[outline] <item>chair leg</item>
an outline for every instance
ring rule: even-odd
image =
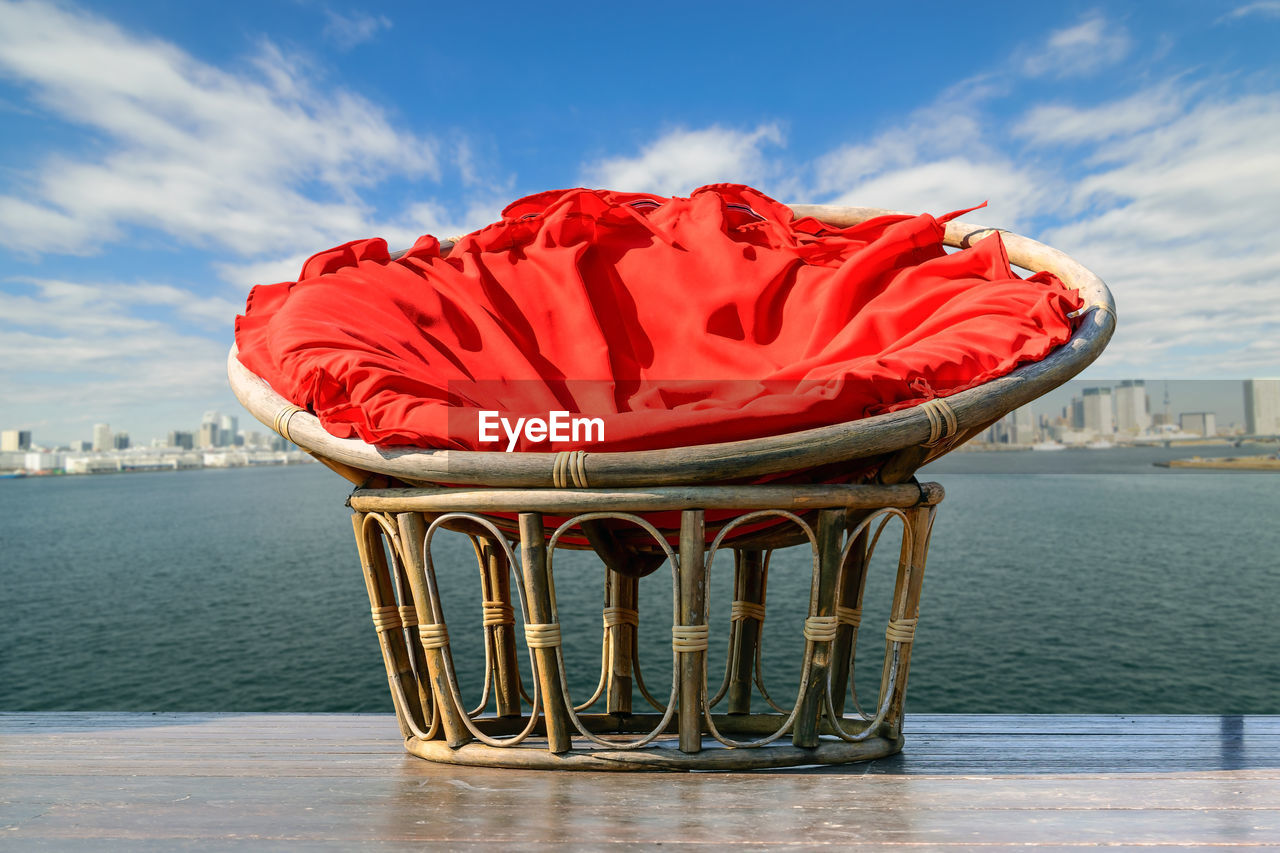
[[[750,714],[760,638],[767,581],[764,557],[765,552],[757,549],[734,550],[735,562],[735,579],[734,612],[731,617],[730,636],[730,679],[728,693],[728,714]]]
[[[870,532],[864,528],[849,547],[848,555],[843,566],[837,603],[843,611],[837,629],[837,636],[832,646],[831,683],[833,707],[837,715],[844,715],[852,674],[851,667],[860,617],[867,573],[866,551]],[[847,523],[855,525],[867,516],[865,512],[850,517]]]
[[[681,623],[673,628],[673,646],[678,651],[679,699],[678,731],[680,752],[698,753],[702,747],[702,718],[705,701],[705,680],[704,673],[707,644],[707,628],[705,614],[706,590],[705,557],[705,516],[701,510],[686,510],[682,514],[679,561],[680,592],[679,613]]]
[[[534,652],[549,751],[563,754],[571,749],[570,724],[561,682],[557,648],[560,644],[559,629],[553,618],[542,514],[527,512],[519,514],[521,542],[521,560],[530,620],[526,625],[526,641]]]
[[[464,713],[455,703],[449,682],[453,667],[447,632],[443,622],[437,622],[434,614],[435,608],[426,575],[425,555],[423,551],[426,525],[420,513],[403,512],[396,515],[404,563],[414,601],[418,608],[419,632],[432,688],[433,697],[446,741],[452,747],[460,746],[473,739],[463,720]]]
[[[486,588],[489,593],[488,604],[494,609],[493,617],[486,613],[486,621],[493,619],[487,626],[491,633],[491,644],[493,651],[493,675],[495,691],[495,710],[499,717],[512,717],[521,715],[520,678],[517,660],[515,625],[511,607],[510,567],[503,549],[491,539],[481,539],[481,557],[484,565]]]
[[[886,637],[886,660],[882,683],[882,691],[886,688],[894,665],[892,651],[896,642],[899,649],[896,659],[896,672],[886,720],[888,736],[895,737],[901,733],[905,695],[915,628],[918,619],[922,584],[933,520],[936,512],[936,506],[926,505],[907,510],[907,516],[910,521],[910,536],[904,538],[897,579],[889,631],[892,635]],[[895,623],[900,627],[895,631]]]
[[[805,624],[806,644],[812,648],[812,657],[807,675],[808,681],[804,693],[799,699],[800,707],[796,717],[792,738],[793,745],[799,747],[817,747],[821,719],[824,714],[831,660],[832,639],[834,639],[835,589],[838,574],[844,526],[844,511],[837,509],[820,510],[816,532],[819,552],[818,582],[814,601],[810,602],[810,615]],[[827,626],[820,620],[830,620],[832,624]],[[829,627],[831,637],[824,636]]]
[[[411,723],[420,732],[426,730],[429,724],[431,710],[429,686],[421,683],[419,677],[426,673],[424,661],[414,659],[398,618],[386,621],[376,618],[375,625],[393,696],[393,702],[402,736],[408,738],[412,733]],[[375,615],[389,611],[399,613],[394,592],[394,585],[383,544],[382,530],[374,523],[366,524],[367,513],[356,513],[351,517],[371,607]],[[417,651],[415,642],[412,649]]]
[[[606,712],[615,715],[628,715],[632,714],[633,670],[632,663],[636,643],[637,619],[638,578],[608,570],[606,594],[605,627],[607,634],[608,668],[606,690]]]

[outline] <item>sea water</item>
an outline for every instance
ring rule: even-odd
[[[1280,713],[1280,476],[1267,473],[1167,470],[1151,462],[1192,454],[1183,448],[1092,451],[954,454],[921,472],[947,489],[934,529],[910,674],[908,710],[933,712],[1100,713]],[[0,483],[0,710],[89,710],[390,711],[391,705],[344,500],[349,486],[320,465],[35,478]],[[770,569],[762,671],[767,688],[779,703],[790,704],[797,688],[811,556],[804,547],[775,552]],[[598,679],[602,569],[590,556],[562,551],[554,563],[566,662],[575,702],[588,698]],[[469,703],[480,698],[483,652],[479,638],[478,573],[466,538],[444,532],[433,547],[462,687]],[[641,582],[641,664],[648,689],[664,702],[671,686],[671,573],[665,567]],[[855,676],[863,704],[874,702],[897,547],[891,526],[872,565]],[[715,692],[724,666],[732,558],[718,557],[711,576],[711,690]]]

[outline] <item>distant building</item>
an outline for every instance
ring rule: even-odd
[[[219,446],[234,446],[238,443],[238,417],[227,415],[220,415],[218,420],[219,430]]]
[[[1044,438],[1055,441],[1062,442],[1064,434],[1071,431],[1070,421],[1066,416],[1067,409],[1064,409],[1064,414],[1057,418],[1046,418],[1044,423],[1042,423],[1042,430]]]
[[[1024,406],[1008,414],[1005,419],[1006,427],[1006,443],[1017,445],[1027,445],[1034,444],[1038,439],[1034,416],[1029,407]]]
[[[1082,402],[1084,429],[1095,434],[1100,437],[1108,437],[1114,434],[1114,422],[1112,392],[1110,388],[1084,388]]]
[[[109,424],[101,423],[95,425],[93,429],[92,451],[103,451],[112,449],[112,435]]]
[[[167,446],[189,450],[194,449],[195,436],[191,432],[181,431],[170,431],[168,435]]]
[[[128,432],[117,432],[112,437],[112,445],[115,450],[125,450],[130,448],[130,440]]]
[[[1180,427],[1182,432],[1209,437],[1215,436],[1217,431],[1216,424],[1216,415],[1212,412],[1196,412],[1192,413],[1181,413],[1180,418]]]
[[[1072,430],[1083,430],[1085,426],[1084,403],[1079,397],[1073,397],[1069,407],[1069,411],[1066,416],[1067,422],[1067,426]]]
[[[259,431],[247,431],[241,434],[242,442],[244,447],[252,449],[285,449],[283,448],[273,448],[273,439],[278,437],[273,433],[269,435]]]
[[[1280,379],[1251,379],[1244,381],[1244,397],[1246,428],[1246,433],[1253,435],[1280,435]]]
[[[197,439],[197,446],[202,449],[215,448],[220,446],[220,432],[219,423],[207,421],[200,428]]]
[[[1029,407],[1024,407],[1015,411],[1015,443],[1028,445],[1033,444],[1040,440],[1040,432],[1036,417]]]
[[[1123,380],[1114,393],[1117,432],[1126,435],[1137,435],[1149,430],[1151,423],[1149,401],[1143,380]]]
[[[25,453],[24,468],[30,472],[48,472],[60,470],[64,467],[65,454],[59,453],[52,453],[40,451],[34,451]]]
[[[75,440],[70,443],[69,449],[74,452],[87,452],[92,450],[93,446],[92,442],[84,440]]]
[[[0,433],[0,451],[25,451],[30,449],[32,440],[30,431],[18,430],[6,430]]]

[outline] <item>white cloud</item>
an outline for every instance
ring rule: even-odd
[[[396,219],[375,224],[362,236],[375,236],[384,238],[392,252],[408,249],[423,234],[433,234],[441,241],[476,230],[499,219],[501,210],[509,199],[492,196],[475,199],[459,216],[442,203],[425,201],[412,204]],[[295,280],[312,251],[257,259],[244,263],[219,261],[213,265],[222,279],[247,293],[249,288],[258,284]]]
[[[435,143],[394,128],[381,108],[350,92],[321,93],[310,86],[306,69],[269,44],[262,44],[253,62],[255,73],[233,73],[204,64],[170,44],[134,36],[87,12],[32,1],[0,3],[0,71],[26,84],[45,107],[64,120],[89,128],[107,142],[47,159],[22,186],[10,186],[0,201],[0,242],[23,251],[91,252],[101,245],[124,238],[130,225],[157,230],[183,243],[212,246],[246,255],[277,251],[283,246],[323,246],[366,232],[373,212],[359,200],[359,190],[391,176],[438,175]]]
[[[1051,202],[1049,190],[1032,170],[1018,166],[1004,157],[980,160],[949,156],[887,171],[858,183],[845,193],[832,199],[831,204],[889,208],[905,212],[940,214],[989,202],[987,207],[970,215],[966,219],[1015,230],[1024,227],[1027,218],[1043,211]]]
[[[372,40],[383,30],[390,29],[393,23],[385,15],[373,15],[359,11],[346,15],[329,10],[325,11],[326,20],[323,35],[340,49],[345,51]]]
[[[1040,105],[1032,108],[1014,127],[1014,133],[1037,144],[1066,144],[1097,143],[1151,129],[1168,121],[1181,114],[1191,93],[1168,85],[1140,91],[1129,97],[1103,105],[1083,109],[1059,104]]]
[[[676,129],[666,133],[644,148],[638,156],[609,158],[590,164],[583,171],[583,184],[624,191],[649,192],[665,195],[684,195],[702,185],[720,182],[761,183],[773,172],[762,150],[768,145],[780,146],[785,141],[777,125],[767,124],[746,132],[715,126],[698,130]]]
[[[1280,335],[1280,244],[1274,239],[1276,199],[1280,197],[1280,154],[1273,141],[1280,137],[1280,94],[1199,100],[1174,119],[1109,137],[1093,150],[1091,160],[1097,170],[1075,183],[1070,200],[1075,216],[1047,233],[1044,239],[1076,256],[1109,281],[1116,295],[1121,318],[1117,337],[1099,365],[1134,365],[1166,374],[1209,378],[1250,375],[1276,368],[1274,340]],[[1095,109],[1103,122],[1114,111],[1115,103],[1079,110],[1077,118],[1086,125]]]
[[[1012,136],[1030,147],[1017,153],[1003,122],[984,109],[983,100],[956,103],[944,97],[864,142],[835,150],[817,161],[814,171],[816,193],[830,203],[938,213],[990,199],[990,207],[965,218],[1029,234],[1071,253],[1110,283],[1121,315],[1117,335],[1095,370],[1126,375],[1236,377],[1275,372],[1280,331],[1280,244],[1272,236],[1280,189],[1280,95],[1210,96],[1211,87],[1172,79],[1113,100],[1083,106],[1034,104],[1012,120]]]
[[[820,158],[815,167],[815,193],[831,204],[876,207],[913,212],[942,213],[990,201],[989,207],[972,216],[976,219],[1016,230],[1031,216],[1052,207],[1055,196],[1051,178],[1013,160],[990,139],[990,128],[972,100],[944,97],[907,117],[900,125],[886,129],[865,143],[845,146]]]
[[[820,193],[846,191],[859,182],[891,170],[912,166],[924,159],[943,157],[952,154],[990,153],[983,141],[981,122],[976,113],[956,108],[943,108],[939,102],[910,115],[900,124],[882,131],[868,142],[843,146],[820,159],[817,165],[816,190]]]
[[[1088,75],[1119,62],[1127,56],[1131,48],[1131,40],[1124,27],[1108,20],[1097,12],[1074,26],[1052,32],[1042,46],[1029,53],[1022,59],[1021,70],[1032,77],[1047,76],[1057,78]]]
[[[250,288],[260,284],[266,284],[296,280],[306,260],[310,257],[312,253],[296,253],[285,256],[258,260],[246,263],[219,262],[213,265],[223,280],[242,289],[246,296]],[[244,306],[239,306],[237,310],[242,311]]]
[[[1234,9],[1222,19],[1236,19],[1252,15],[1258,15],[1268,17],[1280,17],[1280,0],[1259,0],[1259,2],[1249,3]]]
[[[81,283],[44,279],[10,283],[0,290],[0,364],[20,365],[22,369],[0,371],[0,398],[5,401],[6,418],[18,424],[54,420],[63,426],[78,419],[101,420],[110,412],[121,419],[151,407],[181,405],[184,400],[192,410],[226,396],[226,378],[222,365],[230,339],[230,321],[238,306],[221,297],[200,297],[175,286],[150,283]],[[186,323],[216,331],[203,334],[178,331]]]
[[[28,295],[0,289],[0,327],[47,328],[70,331],[105,332],[156,331],[158,320],[139,317],[138,310],[164,309],[172,318],[196,325],[224,331],[238,307],[232,300],[215,296],[204,296],[170,285],[144,282],[130,283],[83,283],[54,279],[27,279],[14,281],[32,292]]]

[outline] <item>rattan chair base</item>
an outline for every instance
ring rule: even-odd
[[[903,705],[928,544],[942,487],[927,483],[907,485],[735,486],[608,490],[391,489],[355,491],[349,501],[372,609],[402,734],[409,753],[436,762],[531,769],[638,770],[728,770],[844,763],[882,757],[901,750]],[[804,638],[796,693],[785,698],[766,688],[760,661],[769,561],[761,546],[731,544],[734,529],[764,523],[793,525],[810,547],[809,605],[805,617],[775,615],[781,627]],[[557,604],[554,554],[571,532],[601,522],[592,543],[605,564],[599,680],[590,697],[571,694]],[[484,661],[459,661],[473,673],[483,666],[484,694],[477,708],[463,698],[432,553],[433,536],[446,528],[471,537],[477,561],[475,612],[454,621],[455,632],[479,617],[485,634]],[[893,595],[884,636],[864,635],[880,685],[875,704],[846,709],[855,670],[865,588],[872,557],[890,521],[901,531]],[[670,569],[671,612],[639,614],[639,584],[663,582],[612,568],[632,553],[616,547],[617,524],[644,532]],[[670,690],[643,684],[638,650],[640,631],[656,631],[671,643]],[[726,623],[710,620],[710,598],[732,591],[725,669],[713,677],[707,659],[710,640]],[[488,514],[516,510],[519,531],[513,541]],[[738,513],[711,535],[706,519],[708,505]],[[663,533],[645,515],[678,512],[679,529]],[[567,515],[554,529],[545,524],[551,513]],[[574,646],[590,639],[567,637]]]
[[[642,771],[732,771],[843,764],[883,758],[901,752],[905,740],[900,736],[896,738],[875,737],[858,743],[848,743],[833,737],[824,739],[816,748],[800,748],[786,742],[751,748],[726,748],[708,737],[701,752],[681,753],[674,737],[642,750],[574,749],[564,753],[549,753],[544,739],[531,739],[525,748],[499,748],[473,742],[454,749],[441,741],[410,738],[405,742],[408,753],[432,762],[457,765],[517,769],[635,772]]]

